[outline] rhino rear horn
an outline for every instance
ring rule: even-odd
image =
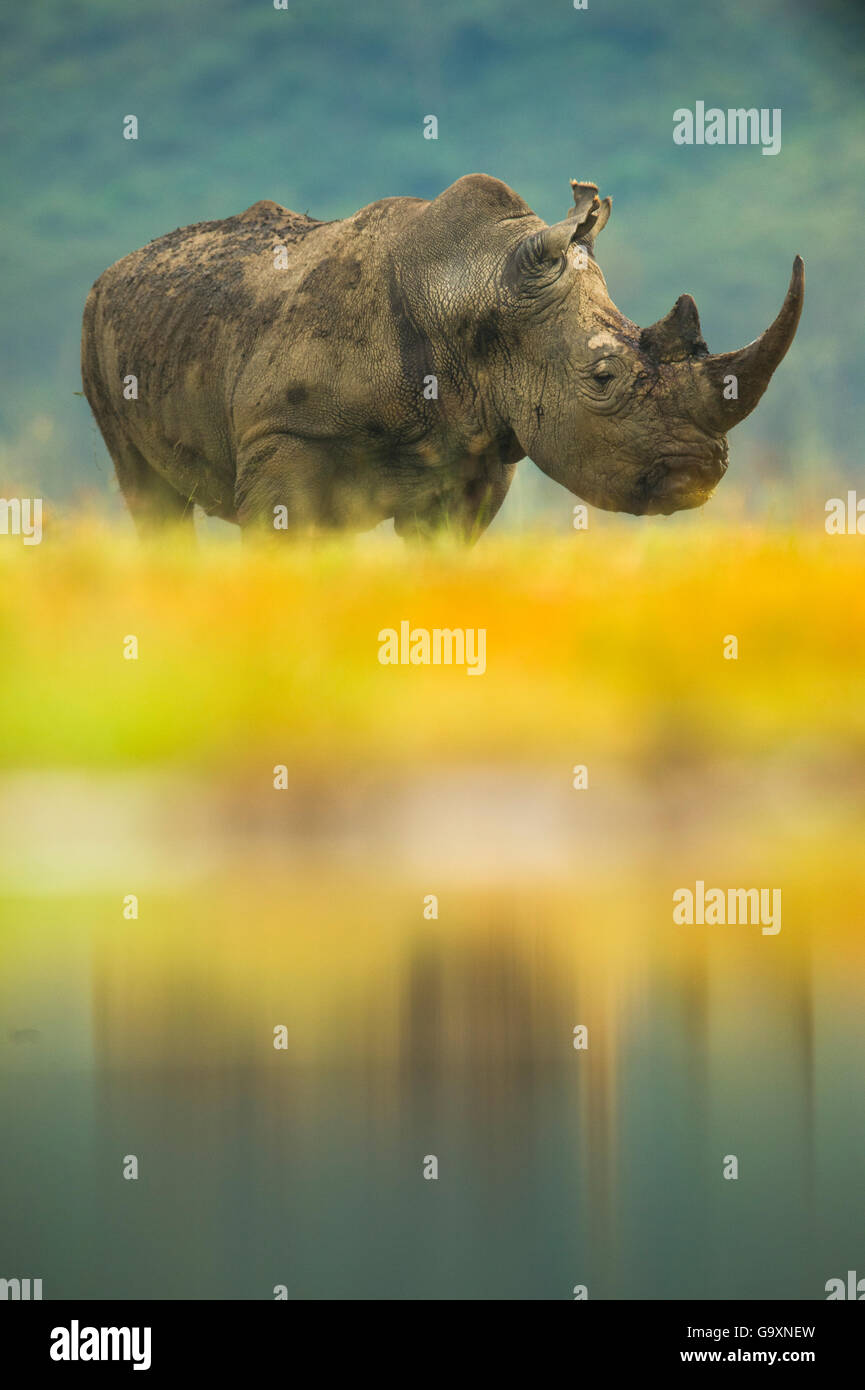
[[[793,341],[802,311],[804,296],[804,263],[798,254],[794,261],[790,282],[782,308],[774,321],[761,336],[743,348],[729,353],[705,356],[693,364],[693,370],[700,396],[700,422],[706,428],[722,434],[744,419],[755,407],[764,393],[773,374]],[[730,378],[735,378],[735,399],[726,399],[734,389]]]

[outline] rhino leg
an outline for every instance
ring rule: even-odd
[[[234,502],[238,522],[244,531],[266,533],[277,531],[294,532],[316,529],[323,521],[323,480],[327,474],[327,464],[320,445],[283,434],[266,436],[239,450]]]
[[[139,534],[144,537],[157,533],[168,525],[183,525],[184,530],[194,536],[192,501],[182,495],[154,468],[149,464],[143,455],[129,440],[106,436],[106,442],[114,464],[119,485]]]
[[[286,433],[268,435],[239,450],[234,502],[237,521],[245,532],[324,535],[339,529],[368,530],[389,515],[371,495],[369,478],[361,464],[332,441],[305,440]]]
[[[507,465],[500,476],[492,479],[475,479],[460,489],[442,494],[424,506],[395,512],[394,527],[397,534],[407,540],[425,540],[437,536],[450,535],[461,542],[473,544],[487,528],[501,507],[514,475],[516,465]]]

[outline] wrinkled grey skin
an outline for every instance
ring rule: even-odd
[[[121,259],[92,288],[84,312],[82,371],[85,392],[115,464],[121,489],[141,532],[173,520],[191,526],[192,503],[245,528],[313,532],[335,528],[366,529],[391,516],[400,535],[428,534],[443,528],[472,540],[487,526],[503,502],[519,459],[526,456],[575,495],[599,507],[642,514],[671,512],[704,504],[727,467],[726,431],[753,409],[796,332],[805,280],[799,257],[780,316],[762,337],[737,353],[709,356],[692,298],[683,295],[667,317],[643,332],[614,307],[594,255],[594,241],[611,212],[593,184],[572,183],[574,206],[566,220],[549,227],[505,184],[484,174],[462,177],[433,201],[388,197],[339,222],[320,223],[265,201],[230,219],[182,228]],[[135,375],[139,398],[124,400],[123,381]],[[730,374],[737,378],[738,398],[723,399]]]

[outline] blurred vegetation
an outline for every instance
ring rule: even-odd
[[[688,768],[708,756],[854,762],[865,748],[865,598],[856,538],[767,530],[710,528],[684,533],[616,527],[558,539],[492,539],[472,552],[443,549],[416,554],[385,542],[261,550],[205,543],[198,551],[130,548],[113,531],[78,525],[35,550],[17,542],[0,547],[0,611],[2,767],[259,769],[267,782],[276,763],[298,769],[458,765],[463,760],[587,763],[598,757],[649,770],[668,763]],[[464,667],[380,666],[378,632],[407,619],[413,627],[486,628],[487,673],[471,678]],[[726,635],[738,636],[739,660],[722,658]],[[139,660],[123,659],[123,640],[138,637]]]
[[[433,196],[462,173],[481,169],[506,180],[550,221],[568,209],[568,176],[592,178],[615,197],[615,212],[599,253],[613,297],[627,316],[645,324],[664,314],[681,291],[695,294],[711,349],[737,347],[760,332],[779,307],[794,253],[806,257],[809,296],[799,336],[760,410],[736,433],[736,447],[761,483],[754,504],[833,473],[850,479],[861,457],[861,228],[863,217],[863,11],[839,0],[733,0],[721,6],[610,0],[576,12],[567,0],[528,8],[515,0],[381,1],[372,7],[332,0],[275,11],[269,0],[149,0],[127,7],[110,0],[53,0],[6,11],[0,17],[2,136],[0,143],[0,292],[5,330],[0,345],[0,484],[67,500],[86,486],[108,492],[113,472],[79,389],[80,313],[90,284],[110,262],[176,226],[233,213],[265,196],[323,218],[338,218],[387,193]],[[672,111],[701,99],[709,105],[782,108],[783,149],[774,159],[754,147],[676,147],[672,140]],[[538,475],[527,494],[532,516],[557,495]],[[138,142],[122,139],[122,119],[131,112],[140,118]],[[439,118],[439,141],[422,139],[422,119],[431,112]]]

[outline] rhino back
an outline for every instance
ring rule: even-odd
[[[286,425],[327,433],[335,399],[363,391],[364,365],[386,350],[381,320],[394,317],[384,285],[389,245],[400,222],[423,203],[415,198],[384,199],[339,222],[320,222],[265,200],[228,219],[191,225],[158,238],[110,267],[93,286],[85,313],[82,359],[86,393],[97,416],[120,413],[138,445],[152,455],[158,443],[184,446],[224,468],[232,461],[239,435],[277,402],[285,409]],[[135,412],[123,411],[121,382],[130,373],[139,380],[139,398]]]
[[[188,400],[196,394],[193,377],[206,366],[204,378],[214,392],[219,392],[224,379],[251,350],[259,331],[277,314],[290,284],[275,280],[268,294],[254,272],[256,260],[267,257],[272,267],[274,243],[285,244],[289,257],[315,229],[328,226],[269,203],[260,203],[234,217],[180,228],[151,242],[111,266],[94,285],[85,319],[86,338],[89,318],[96,361],[91,363],[107,383],[132,372],[139,380],[141,400],[155,411],[180,390]]]

